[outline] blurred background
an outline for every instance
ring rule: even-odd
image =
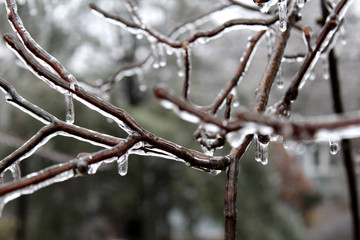
[[[124,178],[118,174],[116,164],[103,164],[96,174],[74,179],[45,188],[29,196],[23,196],[7,204],[0,219],[0,239],[12,240],[49,239],[55,240],[66,239],[92,240],[139,239],[179,240],[184,239],[212,240],[223,239],[223,213],[226,176],[224,172],[214,176],[187,167],[182,163],[151,157],[133,156],[129,157],[129,172]],[[253,143],[241,161],[238,191],[238,239],[254,240],[331,239],[343,240],[351,238],[351,226],[346,182],[340,154],[330,155],[328,143],[288,143],[288,150],[279,142],[272,142],[270,146],[269,163],[265,166],[254,161]],[[111,78],[122,66],[144,60],[152,52],[147,38],[137,37],[93,14],[89,9],[87,0],[20,0],[19,12],[27,29],[41,46],[54,56],[80,81],[91,84]],[[184,77],[177,76],[178,68],[175,55],[166,55],[167,66],[155,69],[147,65],[134,76],[121,79],[104,98],[108,98],[111,103],[126,110],[139,124],[157,135],[187,147],[201,151],[199,144],[192,138],[197,126],[183,121],[171,112],[163,109],[151,92],[156,83],[165,83],[180,95]],[[219,91],[234,75],[247,44],[248,38],[256,33],[250,30],[230,31],[205,45],[198,44],[191,49],[191,89],[190,98],[196,105],[209,105]],[[20,95],[61,119],[65,116],[64,98],[32,75],[3,42],[0,46],[0,74],[15,87]],[[336,47],[346,111],[359,110],[360,100],[357,87],[359,72],[360,55],[359,6],[354,2],[347,16]],[[167,34],[180,23],[214,8],[227,1],[203,0],[138,0],[139,12],[144,21],[163,34]],[[333,113],[329,80],[324,73],[326,61],[321,57],[293,108],[292,118],[300,120],[304,117],[325,115]],[[5,157],[37,132],[43,125],[10,105],[1,96],[0,101],[0,158]],[[32,156],[21,163],[21,170],[24,175],[54,164],[72,159],[82,152],[94,152],[100,148],[66,137],[56,137]],[[247,73],[237,89],[234,111],[238,112],[251,109],[257,86],[267,63],[270,39],[267,35],[259,46]],[[76,102],[75,107],[75,124],[119,137],[127,136],[116,124]],[[244,10],[237,6],[218,11],[196,29],[210,29],[232,18],[264,17],[261,13]],[[269,106],[280,100],[301,62],[283,62],[282,69],[283,88],[273,85]],[[303,18],[301,24],[310,25],[316,35],[321,27],[316,23],[321,18],[320,1],[311,0],[301,11]],[[131,20],[123,1],[99,0],[97,4],[104,9]],[[286,50],[286,54],[306,54],[306,48],[302,41],[301,32],[294,30]],[[0,30],[2,34],[13,31],[7,21],[6,10],[3,3],[0,7]],[[214,155],[225,155],[231,148],[227,145]],[[190,26],[180,39],[197,30]],[[358,154],[360,148],[354,147],[354,153]],[[12,175],[6,171],[5,179]],[[356,139],[353,145],[358,146]]]

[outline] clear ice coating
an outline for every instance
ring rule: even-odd
[[[339,140],[337,139],[330,139],[329,142],[330,153],[333,155],[336,155],[338,153],[339,149]]]
[[[124,153],[121,157],[119,157],[117,161],[118,165],[118,172],[120,176],[125,176],[127,174],[128,170],[128,153]]]
[[[257,162],[261,162],[264,166],[265,165],[268,163],[268,144],[270,143],[263,143],[260,141],[258,139],[257,135],[254,136],[255,146],[255,159]]]
[[[287,18],[286,20],[287,12],[287,0],[279,0],[278,3],[279,21],[279,27],[280,31],[285,32],[287,28]]]
[[[58,182],[62,182],[74,177],[74,173],[73,169],[66,171],[56,175],[46,180],[31,185],[23,188],[18,189],[3,195],[0,198],[0,218],[4,207],[6,203],[19,197],[23,195],[26,195],[34,193],[36,191],[53,184]],[[42,174],[46,171],[50,170],[51,168],[55,168],[60,166],[63,164],[59,164],[54,166],[40,171],[35,173],[30,174],[24,177],[24,179],[28,179],[40,175],[38,174]]]

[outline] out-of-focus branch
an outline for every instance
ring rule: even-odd
[[[343,160],[348,184],[348,188],[350,199],[350,204],[352,220],[353,238],[355,240],[360,239],[360,222],[359,203],[357,183],[356,175],[355,171],[354,160],[352,152],[352,145],[350,139],[341,139],[341,148],[343,155]],[[345,112],[341,94],[341,83],[339,78],[338,69],[337,59],[334,48],[333,50],[332,48],[328,54],[328,59],[330,80],[332,96],[333,106],[334,112],[338,114],[342,114]],[[327,10],[325,1],[321,1],[321,6],[323,17],[324,23],[329,14],[328,10]]]

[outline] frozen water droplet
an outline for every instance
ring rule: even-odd
[[[136,34],[136,39],[140,40],[143,39],[144,35],[143,37],[143,34],[139,33],[140,34]]]
[[[118,172],[120,176],[125,176],[127,174],[128,170],[128,153],[124,153],[121,157],[119,157],[117,161],[118,165]]]
[[[2,216],[3,210],[6,203],[5,201],[5,197],[0,197],[0,218]]]
[[[305,0],[297,0],[297,5],[299,8],[303,8],[305,3]]]
[[[337,139],[333,139],[329,140],[330,153],[333,155],[336,155],[339,149],[339,140]]]
[[[165,48],[164,44],[159,44],[158,48],[159,50],[159,63],[160,67],[165,67],[167,64],[167,57],[165,53]]]
[[[286,31],[287,27],[287,21],[286,17],[287,15],[287,0],[279,0],[278,2],[279,20],[279,28],[282,32]]]
[[[73,124],[75,120],[74,106],[73,101],[73,97],[71,92],[65,94],[65,98],[66,114],[66,122],[70,124]]]
[[[88,174],[95,174],[100,166],[101,166],[102,162],[96,162],[98,163],[94,163],[88,166],[89,167],[88,172]]]
[[[3,172],[1,173],[0,174],[0,187],[4,182],[4,172]]]
[[[209,171],[209,174],[215,176],[221,173],[221,170],[217,170],[213,169]]]
[[[346,45],[347,43],[347,38],[346,25],[344,19],[341,25],[339,31],[340,31],[339,35],[340,33],[340,42],[342,45]]]
[[[277,76],[276,80],[277,86],[279,89],[283,89],[284,87],[284,83],[282,69],[282,64],[281,64],[278,70]]]
[[[322,71],[323,71],[322,75],[324,80],[328,80],[330,76],[329,73],[329,66],[327,58],[327,54],[325,53],[321,55]]]
[[[143,92],[147,90],[147,86],[145,82],[143,71],[142,67],[141,69],[140,67],[136,72],[137,78],[139,89],[142,93]]]
[[[237,91],[236,87],[234,87],[231,91],[230,93],[233,95],[232,106],[233,107],[239,107],[240,105],[240,104]]]
[[[16,180],[20,179],[21,175],[21,173],[20,166],[18,161],[16,161],[16,162],[12,164],[9,168],[10,171],[12,175],[14,180]]]
[[[201,146],[203,153],[209,156],[213,156],[214,152],[214,150],[212,149],[209,150],[206,146],[201,145]]]
[[[257,135],[254,137],[255,143],[255,159],[257,162],[261,162],[264,166],[265,165],[268,163],[268,143],[262,143],[262,142],[258,140]]]
[[[180,50],[176,50],[176,60],[178,68],[179,69],[178,72],[179,77],[183,77],[185,74],[184,57],[185,57],[184,50],[182,49],[178,49]]]

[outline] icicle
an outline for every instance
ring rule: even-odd
[[[103,162],[96,162],[98,163],[94,163],[88,166],[89,167],[88,170],[88,174],[92,174],[91,175],[96,173],[98,169],[102,163]]]
[[[287,21],[286,17],[287,15],[287,0],[279,0],[278,2],[279,20],[279,28],[282,32],[286,31],[287,27]]]
[[[236,87],[232,88],[231,92],[229,93],[233,95],[232,106],[232,107],[236,107],[235,108],[240,106],[240,102],[239,101]]]
[[[154,68],[156,69],[160,67],[160,63],[159,60],[160,62],[159,48],[159,44],[156,42],[151,42],[151,47],[153,58],[154,58],[153,67]]]
[[[336,155],[339,149],[339,140],[337,139],[330,139],[329,142],[330,152],[332,155]]]
[[[12,164],[9,168],[9,170],[10,170],[14,180],[16,180],[20,179],[21,175],[21,173],[19,163],[17,160],[16,162]]]
[[[178,49],[180,50],[176,50],[176,60],[178,68],[178,75],[179,77],[183,77],[185,73],[184,60],[184,50],[182,49]]]
[[[74,116],[74,107],[72,93],[66,93],[65,96],[66,113],[66,122],[70,124],[73,124],[75,119]]]
[[[167,64],[167,58],[165,52],[165,48],[164,44],[159,43],[158,46],[159,54],[158,52],[159,56],[159,63],[160,67],[165,67]]]
[[[136,72],[138,84],[139,85],[139,89],[141,92],[145,92],[147,90],[147,86],[144,79],[143,69],[142,68],[138,68]]]
[[[272,54],[274,42],[275,42],[275,33],[274,35],[272,29],[268,28],[270,29],[266,32],[267,45],[266,43],[267,47],[268,58],[270,58],[271,53]]]
[[[325,53],[321,55],[322,71],[323,71],[322,75],[324,80],[328,80],[330,76],[329,75],[329,66],[327,58],[327,54]]]
[[[214,150],[212,149],[209,150],[206,146],[201,145],[201,150],[202,148],[203,153],[209,156],[213,156],[214,154]]]
[[[281,63],[279,67],[276,79],[277,86],[279,89],[283,89],[284,87],[284,83],[282,69],[282,64],[284,63]]]
[[[175,114],[176,114],[182,119],[189,122],[194,123],[199,123],[200,121],[200,119],[195,115],[186,111],[180,110],[178,106],[174,104],[173,103],[166,100],[161,100],[160,103],[164,108],[172,110]]]
[[[297,0],[297,5],[299,8],[303,8],[305,3],[305,0]]]
[[[38,12],[37,9],[36,5],[34,0],[27,0],[28,4],[29,10],[30,15],[33,16],[37,15]]]
[[[257,162],[261,162],[264,166],[265,165],[268,163],[268,143],[262,143],[258,138],[256,134],[254,138],[255,142],[255,159]]]
[[[339,32],[340,30],[339,36],[340,34],[340,42],[342,45],[346,45],[347,43],[347,35],[345,21],[344,19],[340,27]]]
[[[221,170],[217,170],[213,169],[209,171],[209,174],[215,176],[221,173]]]
[[[276,4],[277,0],[270,0],[270,1],[263,3],[257,3],[257,4],[259,8],[261,13],[267,13],[271,7],[272,6]]]
[[[0,186],[3,185],[4,181],[4,172],[1,172],[0,175]]]
[[[118,172],[120,176],[125,176],[127,174],[128,170],[128,153],[124,153],[121,157],[119,157],[117,161],[118,165]]]

